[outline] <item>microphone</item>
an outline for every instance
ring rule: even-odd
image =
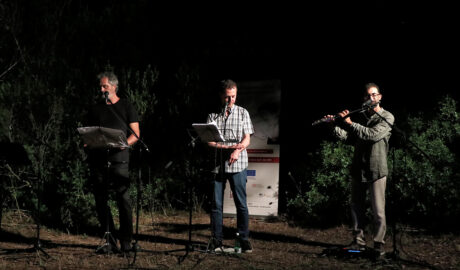
[[[380,101],[376,102],[377,103],[372,104],[372,100],[368,99],[370,100],[368,100],[362,104],[362,108],[365,109],[371,109],[375,108],[379,103],[380,105]]]
[[[369,99],[363,103],[362,106],[363,108],[368,107],[372,104],[372,100],[370,99]]]
[[[228,108],[228,106],[230,102],[229,101],[230,97],[226,98],[226,101],[223,113],[223,116],[226,117],[226,113]]]
[[[104,93],[103,91],[103,96],[105,99],[106,103],[108,103],[108,96],[109,94],[106,90]]]

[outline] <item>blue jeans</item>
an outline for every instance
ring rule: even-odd
[[[233,194],[233,197],[237,212],[237,230],[242,240],[247,240],[249,235],[249,218],[246,195],[247,170],[245,169],[238,173],[225,173],[222,175],[218,174],[213,182],[213,200],[211,216],[211,222],[212,236],[219,240],[223,240],[223,233],[222,229],[223,225],[223,197],[225,188],[226,180],[228,180]]]

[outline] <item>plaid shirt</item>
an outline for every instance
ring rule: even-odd
[[[228,142],[220,142],[225,145],[233,145],[241,142],[246,134],[253,134],[254,130],[248,111],[242,107],[235,105],[231,108],[228,118],[226,120],[223,112],[217,113],[212,113],[208,115],[207,123],[215,122],[218,128],[226,140],[231,140]],[[248,156],[245,148],[240,154],[239,159],[229,166],[228,161],[234,149],[222,149],[222,157],[225,161],[225,173],[236,173],[242,171],[248,167]]]

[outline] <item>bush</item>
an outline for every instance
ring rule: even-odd
[[[304,223],[314,225],[335,224],[344,221],[348,212],[346,206],[348,204],[350,183],[349,178],[349,169],[353,148],[340,141],[330,142],[332,141],[323,141],[318,151],[314,153],[312,159],[317,161],[310,164],[307,169],[306,176],[306,183],[303,184],[308,187],[308,190],[299,194],[294,198],[288,200],[288,207],[293,208],[289,211],[294,211],[294,216],[305,218]]]
[[[439,107],[434,115],[419,114],[415,116],[408,116],[406,120],[396,118],[397,122],[408,124],[401,129],[408,130],[407,135],[396,125],[390,143],[391,147],[388,160],[390,170],[388,178],[387,191],[387,214],[390,218],[409,223],[438,228],[451,229],[458,228],[459,222],[454,218],[460,211],[460,193],[458,149],[458,141],[460,137],[460,126],[459,117],[456,107],[456,101],[449,97],[445,97],[439,103]],[[338,141],[322,141],[319,150],[312,154],[311,160],[316,161],[309,164],[305,170],[307,191],[287,200],[291,212],[308,224],[332,224],[343,221],[347,218],[349,199],[349,169],[353,148]]]
[[[406,222],[412,222],[429,226],[453,227],[456,222],[451,218],[460,212],[460,196],[458,152],[455,148],[455,144],[460,134],[460,126],[458,114],[456,110],[456,101],[448,96],[439,102],[439,107],[434,116],[429,117],[424,115],[410,116],[407,121],[407,128],[409,135],[403,136],[401,148],[393,149],[394,153],[389,157],[392,168],[392,173],[389,184],[389,197],[391,207],[387,210],[390,212],[394,211],[397,218]]]

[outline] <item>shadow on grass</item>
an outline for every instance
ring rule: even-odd
[[[191,227],[187,224],[161,223],[155,225],[159,227],[166,232],[184,235],[188,235],[189,230],[191,230],[192,236],[191,240],[182,238],[175,238],[146,234],[134,234],[135,241],[142,241],[180,246],[178,249],[164,250],[156,250],[140,249],[139,252],[144,252],[154,254],[174,255],[175,252],[201,251],[206,250],[209,241],[197,241],[193,238],[209,238],[211,234],[201,232],[209,228],[209,224],[205,223],[199,224],[192,224]],[[251,231],[251,239],[269,242],[275,242],[289,244],[297,244],[323,248],[323,252],[313,254],[319,257],[333,257],[339,260],[355,260],[358,258],[362,263],[365,257],[359,257],[354,254],[348,254],[344,255],[343,250],[348,245],[337,244],[320,241],[308,241],[296,236],[288,236],[277,233]],[[40,240],[37,248],[37,237],[24,237],[23,235],[0,230],[0,237],[3,242],[28,244],[32,247],[23,249],[13,248],[8,249],[0,248],[0,255],[33,253],[41,251],[47,255],[46,250],[58,249],[63,247],[68,248],[76,248],[87,249],[95,252],[97,245],[81,244],[55,243],[49,240]],[[401,258],[392,254],[388,254],[380,260],[371,259],[364,263],[380,264],[385,265],[405,265],[420,266],[429,269],[438,269],[428,263]],[[232,240],[236,228],[224,226],[223,228],[225,239]],[[262,251],[269,247],[260,247]],[[331,252],[325,255],[325,251]]]
[[[263,241],[272,241],[286,243],[293,243],[307,245],[311,246],[326,247],[340,246],[342,247],[345,245],[327,243],[323,242],[313,241],[307,241],[301,238],[292,236],[288,236],[280,234],[263,232],[251,231],[250,234],[251,239],[255,239]],[[171,233],[183,233],[188,232],[189,228],[189,224],[181,224],[159,223],[158,226],[168,229],[166,230]],[[231,227],[223,226],[224,239],[231,240],[229,239],[234,239],[235,228]],[[210,224],[192,224],[191,228],[192,232],[197,231],[205,230],[210,228]],[[201,234],[197,236],[204,237],[211,237],[208,235]],[[198,235],[195,232],[194,235]]]

